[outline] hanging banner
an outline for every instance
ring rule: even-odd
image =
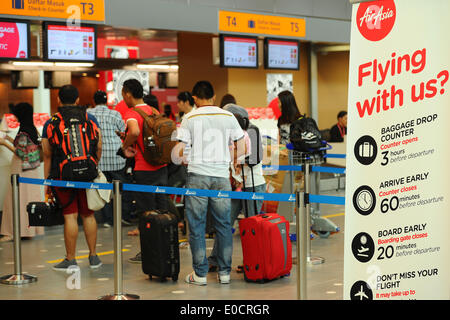
[[[349,76],[345,238],[344,281],[344,299],[360,300],[419,299],[450,299],[450,259],[449,255],[450,239],[450,165],[450,146],[448,142],[450,135],[450,89],[449,85],[450,55],[450,43],[442,34],[442,30],[450,30],[449,12],[450,4],[448,0],[382,0],[354,4],[352,17]]]

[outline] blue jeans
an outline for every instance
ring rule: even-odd
[[[230,218],[231,218],[230,222],[232,227],[234,225],[235,221],[239,215],[245,208],[244,206],[247,205],[248,218],[260,213],[263,204],[263,200],[249,201],[242,200],[238,199],[232,199],[231,202],[231,213]],[[212,252],[208,258],[209,264],[213,266],[218,266],[217,259],[217,253],[216,242],[215,240]],[[255,193],[266,193],[266,183],[255,187]],[[246,192],[253,192],[253,188],[244,188],[243,191]],[[256,206],[257,212],[255,212],[255,208],[254,204],[256,201]]]
[[[213,219],[213,225],[216,231],[215,238],[217,249],[217,262],[219,269],[219,274],[226,275],[231,272],[231,267],[233,246],[230,220],[231,200],[224,198],[212,198],[193,196],[187,196],[185,199],[185,211],[188,222],[189,230],[189,240],[193,261],[193,268],[197,276],[202,277],[206,277],[209,267],[206,255],[205,230],[206,226],[206,214],[209,205]],[[186,188],[198,189],[215,190],[231,191],[231,185],[229,179],[225,178],[213,177],[189,173],[188,175]]]

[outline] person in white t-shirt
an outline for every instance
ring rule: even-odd
[[[245,153],[244,133],[233,114],[214,105],[215,101],[214,89],[208,81],[200,81],[194,86],[192,94],[198,110],[191,111],[183,120],[177,131],[177,137],[178,143],[173,154],[180,156],[187,144],[191,146],[190,153],[187,160],[188,164],[188,175],[186,188],[225,191],[231,191],[230,174],[230,164],[236,156],[238,160],[242,160]],[[189,227],[189,240],[193,261],[193,272],[186,276],[185,281],[192,284],[201,285],[206,285],[209,266],[206,254],[205,236],[206,216],[208,205],[213,216],[213,226],[216,232],[217,256],[219,282],[223,284],[230,283],[230,277],[233,246],[230,218],[231,202],[229,198],[209,198],[192,195],[185,198],[185,211]],[[231,155],[229,146],[231,140],[235,145],[235,157]]]
[[[246,163],[243,167],[245,182],[245,186],[243,183],[242,172],[239,174],[236,173],[233,166],[231,167],[232,171],[232,177],[237,190],[240,189],[245,192],[265,193],[266,189],[266,183],[263,174],[262,161],[250,168]],[[248,217],[250,217],[260,213],[263,204],[263,200],[245,200],[233,199],[231,202],[231,213],[230,220],[232,227],[239,214],[243,211],[246,205]],[[258,140],[251,141],[248,132],[250,123],[248,113],[246,109],[240,106],[233,104],[228,104],[222,108],[234,114],[238,121],[238,122],[244,131],[246,144],[246,157],[250,156],[252,148],[251,144]],[[214,243],[213,249],[208,259],[211,271],[217,267],[216,250],[216,243]],[[240,273],[243,272],[243,266],[239,265],[236,270]],[[259,142],[262,143],[262,136],[259,137]]]

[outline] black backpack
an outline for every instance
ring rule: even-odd
[[[293,146],[294,150],[304,152],[313,152],[317,151],[324,146],[321,135],[316,122],[314,119],[304,116],[295,121],[290,125],[290,140]]]
[[[250,123],[247,132],[251,142],[251,154],[245,158],[245,163],[250,167],[252,167],[260,163],[263,159],[263,146],[262,144],[260,132],[258,127]]]

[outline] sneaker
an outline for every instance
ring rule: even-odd
[[[93,269],[99,268],[102,264],[101,260],[99,259],[98,255],[94,255],[96,256],[89,256],[89,258],[90,268]]]
[[[190,284],[193,284],[202,286],[207,285],[207,278],[205,277],[200,277],[195,274],[195,271],[193,271],[193,272],[187,275],[184,281]]]
[[[220,284],[229,284],[231,280],[230,281],[230,276],[229,274],[223,275],[218,274],[218,279]]]
[[[137,263],[142,263],[142,255],[140,251],[135,257],[129,259],[127,260],[131,263],[134,263],[139,264]]]
[[[63,261],[58,264],[53,266],[53,270],[60,271],[67,271],[67,270],[69,267],[78,266],[78,265],[75,259],[70,260],[64,259]]]
[[[112,228],[113,225],[109,223],[105,222],[107,223],[103,223],[103,227],[106,228]]]

